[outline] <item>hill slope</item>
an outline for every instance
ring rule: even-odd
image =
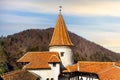
[[[6,66],[7,63],[7,70],[14,70],[18,69],[22,67],[21,64],[16,62],[19,58],[23,56],[27,51],[48,51],[49,47],[48,46],[51,39],[52,34],[53,32],[53,28],[48,28],[50,29],[34,29],[28,30],[12,35],[10,35],[4,38],[1,37],[0,40],[0,44],[2,48],[0,50],[1,51],[0,54],[1,59],[5,60],[3,61],[2,62],[3,66]],[[72,41],[75,45],[75,47],[73,47],[73,51],[75,55],[74,58],[75,61],[79,60],[83,60],[88,61],[86,60],[93,61],[116,61],[120,59],[120,54],[115,53],[100,46],[81,37],[73,33],[69,32],[70,33],[70,37]],[[6,70],[6,67],[5,68]]]

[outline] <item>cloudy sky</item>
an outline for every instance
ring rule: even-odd
[[[94,42],[111,50],[120,53],[120,0],[0,0],[0,36],[2,35],[4,36],[11,35],[18,32],[28,29],[44,29],[55,26],[55,24],[59,10],[58,6],[61,5],[63,6],[62,11],[65,21],[69,30],[89,40]]]

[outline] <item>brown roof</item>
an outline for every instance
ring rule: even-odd
[[[1,76],[3,79],[4,80],[37,80],[38,76],[36,76],[32,74],[25,70],[16,70],[18,71],[13,71],[5,74]]]
[[[58,15],[58,17],[55,29],[54,30],[52,38],[50,43],[49,46],[60,46],[62,45],[65,46],[63,45],[68,46],[73,46],[73,44],[70,39],[67,29],[66,25],[65,24],[64,20],[61,13]]]
[[[62,71],[65,72],[73,72],[78,71],[77,64],[76,64],[72,66],[68,66],[67,65],[66,70]]]
[[[58,56],[58,52],[29,52],[27,53],[21,58],[16,62],[28,62],[28,64],[23,67],[26,69],[41,69],[50,68],[49,64],[47,63],[52,62],[60,62],[60,60]]]
[[[98,73],[100,80],[120,80],[120,67],[111,66],[110,68],[106,69],[106,70],[99,73]]]
[[[120,66],[120,61],[117,61],[115,64],[115,65]]]
[[[73,72],[77,71],[81,72],[94,73],[98,74],[98,75],[100,79],[101,80],[119,80],[120,78],[120,66],[116,65],[116,62],[89,62],[79,61],[78,63],[72,66],[68,66],[65,68],[67,69],[62,72]],[[117,63],[118,65],[118,62]]]

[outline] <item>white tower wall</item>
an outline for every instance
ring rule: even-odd
[[[59,53],[59,57],[60,57],[62,63],[61,68],[63,68],[69,65],[73,65],[74,61],[73,58],[73,54],[72,49],[68,46],[53,46],[49,48],[49,51],[52,52],[58,52]]]

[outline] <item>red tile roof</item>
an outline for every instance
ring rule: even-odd
[[[119,80],[120,78],[120,66],[116,65],[116,62],[89,62],[79,61],[78,63],[72,66],[68,66],[65,68],[67,69],[62,72],[73,72],[77,71],[81,72],[94,73],[98,74],[98,75],[100,79],[101,80]],[[117,63],[118,65],[118,62]]]
[[[109,68],[99,73],[98,73],[100,80],[120,80],[120,66],[119,68],[114,66],[113,66]]]
[[[59,13],[58,17],[55,29],[54,30],[52,38],[50,43],[49,46],[57,46],[55,45],[60,46],[62,45],[65,46],[63,45],[68,46],[73,46],[73,44],[70,39],[67,29],[66,25],[65,24],[64,20],[61,13],[60,15]]]
[[[17,71],[13,71],[5,74],[1,76],[3,79],[4,80],[37,80],[38,76],[34,76],[34,75],[25,70],[15,70]]]
[[[41,69],[50,68],[49,64],[47,63],[52,62],[60,62],[60,60],[58,56],[58,52],[29,52],[27,53],[21,58],[16,62],[28,62],[28,64],[23,67],[26,69]]]
[[[59,58],[57,57],[59,56],[53,55],[52,55],[49,60],[48,62],[60,62]]]
[[[120,67],[120,61],[118,61],[114,64]]]

